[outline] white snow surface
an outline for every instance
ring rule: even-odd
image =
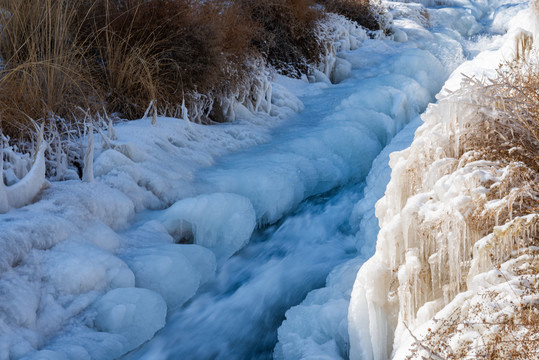
[[[409,146],[420,115],[458,65],[484,49],[496,49],[506,43],[501,33],[513,27],[503,27],[521,3],[497,1],[454,1],[433,7],[415,3],[386,3],[393,18],[393,36],[370,39],[365,31],[336,16],[322,29],[332,33],[336,41],[331,53],[309,81],[277,76],[264,96],[272,101],[271,107],[256,113],[238,104],[234,106],[235,122],[210,126],[197,125],[186,120],[160,117],[154,126],[148,118],[116,125],[116,138],[102,139],[94,133],[93,167],[85,182],[75,181],[52,182],[42,190],[43,172],[41,151],[31,171],[29,160],[20,172],[13,165],[5,165],[8,184],[0,188],[0,216],[0,359],[115,359],[153,339],[130,357],[174,358],[183,353],[200,358],[262,357],[271,354],[277,340],[276,358],[338,358],[348,356],[348,305],[355,272],[372,253],[378,228],[373,207],[389,180],[388,153]],[[31,183],[20,201],[5,199],[5,188],[23,187],[26,181]],[[277,338],[277,328],[287,308],[299,304],[312,289],[328,285],[308,295],[303,304],[290,310]],[[263,325],[271,329],[271,335],[261,340]],[[248,353],[259,344],[265,347],[258,353]],[[352,340],[352,355],[357,354],[357,342]],[[257,235],[256,226],[268,228]],[[227,316],[218,316],[211,311],[221,311]]]

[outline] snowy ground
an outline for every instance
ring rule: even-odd
[[[253,114],[239,105],[235,110],[238,120],[232,123],[206,127],[177,119],[159,118],[153,127],[149,118],[126,123],[116,128],[117,139],[104,141],[94,151],[94,182],[51,182],[33,204],[0,215],[0,359],[113,359],[135,349],[127,358],[271,358],[275,346],[275,357],[297,359],[311,356],[348,357],[347,309],[351,290],[359,265],[373,254],[378,227],[373,208],[389,180],[388,153],[408,147],[420,122],[418,118],[458,64],[484,50],[499,48],[509,19],[525,6],[518,2],[480,2],[454,1],[434,8],[415,3],[387,3],[394,20],[394,33],[390,38],[370,39],[359,29],[344,29],[335,73],[321,71],[314,74],[315,83],[279,77],[274,80],[270,112]],[[341,82],[333,86],[326,75]]]

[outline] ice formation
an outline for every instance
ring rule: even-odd
[[[425,124],[419,128],[410,148],[391,155],[392,176],[384,197],[376,204],[376,213],[381,225],[375,254],[360,270],[355,283],[349,310],[350,355],[351,359],[387,359],[398,353],[397,358],[402,358],[412,342],[410,332],[414,332],[454,299],[462,299],[460,294],[471,288],[479,273],[487,271],[518,247],[519,242],[537,236],[533,226],[527,231],[531,218],[514,219],[507,229],[518,228],[517,232],[508,231],[502,235],[501,228],[484,238],[503,216],[512,217],[512,203],[520,196],[511,178],[518,178],[519,163],[504,164],[483,160],[472,151],[467,151],[465,138],[470,130],[478,128],[479,110],[470,94],[454,92],[460,88],[463,73],[469,76],[491,74],[500,62],[522,56],[522,49],[514,44],[522,44],[533,25],[528,12],[522,12],[514,19],[503,44],[498,51],[480,55],[457,69],[439,96],[439,103],[429,107],[423,118]]]
[[[137,288],[118,288],[108,292],[94,304],[97,314],[95,318],[95,325],[98,330],[109,333],[122,335],[127,339],[128,347],[126,350],[130,350],[138,346],[153,336],[155,332],[164,326],[167,309],[166,304],[160,296],[150,290]]]
[[[279,341],[274,354],[279,359],[307,358],[316,356],[335,358],[346,358],[348,354],[348,340],[341,338],[348,328],[346,325],[351,288],[347,288],[348,275],[343,269],[353,270],[353,264],[357,266],[373,253],[378,229],[378,222],[374,214],[374,203],[383,195],[391,170],[387,165],[389,158],[389,152],[403,149],[410,145],[418,123],[414,123],[407,131],[402,131],[377,159],[370,171],[365,192],[365,198],[358,202],[349,223],[357,233],[356,238],[359,257],[337,271],[341,276],[341,281],[336,281],[335,277],[328,278],[328,283],[325,288],[313,291],[302,304],[287,311],[285,321],[279,330]],[[509,9],[513,15],[513,7],[506,7],[501,11],[493,4],[495,10],[474,3],[442,4],[438,7],[429,7],[416,3],[387,2],[386,5],[393,20],[392,36],[395,41],[414,43],[435,55],[449,71],[453,70],[464,60],[465,52],[471,58],[475,55],[472,49],[486,46],[467,39],[489,28],[489,22],[485,20],[491,10],[499,16],[505,15],[508,20],[511,16],[505,11]],[[380,281],[369,274],[360,280],[368,287],[372,297],[378,296],[383,299],[385,295],[383,288],[376,288]],[[368,337],[369,316],[364,311],[365,317],[357,319],[351,331],[365,331]],[[391,336],[391,329],[381,321],[376,325],[383,334]],[[329,328],[325,319],[329,311],[333,315],[332,324],[342,325]],[[501,44],[499,38],[495,35],[489,49],[497,49]],[[373,310],[371,321],[378,316],[383,317],[383,311]],[[385,359],[391,355],[387,352],[379,357]],[[353,63],[357,60],[344,56]],[[379,342],[380,338],[373,338],[373,342]],[[361,344],[368,348],[371,344]],[[430,91],[438,91],[432,87]]]
[[[160,219],[169,233],[178,239],[193,237],[194,243],[212,250],[220,263],[222,263],[247,244],[256,225],[256,217],[253,207],[248,199],[235,194],[216,193],[205,195],[201,195],[195,198],[188,198],[179,201],[165,211]]]
[[[43,128],[41,128],[38,138],[38,145],[35,151],[35,159],[28,173],[21,179],[14,184],[7,186],[4,181],[3,166],[3,145],[0,141],[0,213],[5,213],[11,208],[19,208],[32,202],[45,184],[45,155],[48,145],[43,138]]]

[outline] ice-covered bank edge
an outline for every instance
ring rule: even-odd
[[[92,175],[86,177],[86,181],[44,182],[43,147],[39,147],[37,159],[21,158],[11,149],[5,149],[14,160],[5,166],[7,178],[16,184],[0,188],[2,213],[0,221],[0,358],[81,359],[104,359],[115,358],[146,341],[165,324],[167,311],[181,305],[196,293],[197,289],[215,275],[216,267],[247,243],[260,217],[249,198],[231,193],[204,193],[193,176],[198,170],[213,165],[220,156],[268,142],[272,128],[285,123],[290,115],[302,110],[303,104],[283,86],[274,83],[273,89],[267,89],[251,110],[238,103],[234,109],[237,121],[215,126],[201,126],[185,120],[168,118],[144,119],[123,124],[107,134],[94,135],[101,143],[88,141]],[[318,75],[317,80],[344,78],[349,70],[345,60],[337,59],[336,52],[359,46],[366,37],[364,30],[338,16],[332,16],[324,31],[336,41]],[[11,192],[29,182],[38,194],[37,198],[29,191],[17,201],[11,200]],[[313,84],[298,80],[295,87],[313,89],[331,86],[325,82]],[[148,213],[148,209],[167,208],[163,211]],[[295,199],[287,206],[293,206],[303,199]],[[23,177],[33,162],[33,170]],[[281,214],[292,209],[281,208]]]
[[[537,332],[529,332],[522,312],[529,315],[527,321],[535,321],[534,284],[535,248],[526,248],[537,241],[537,213],[513,219],[513,202],[519,197],[521,205],[528,198],[537,200],[537,178],[527,185],[516,173],[531,171],[519,162],[490,160],[465,142],[474,131],[480,131],[481,111],[495,119],[495,103],[490,111],[477,107],[471,93],[459,92],[464,75],[471,77],[494,77],[499,64],[522,56],[527,40],[536,33],[536,15],[533,9],[520,11],[507,24],[508,31],[501,49],[482,53],[456,70],[438,97],[439,102],[429,108],[410,148],[391,155],[392,176],[384,197],[376,204],[376,213],[381,226],[375,254],[358,272],[351,298],[348,316],[351,359],[421,358],[427,356],[436,358],[485,356],[494,342],[507,342],[506,336],[513,337],[514,346],[504,353],[529,358],[537,357],[537,348],[530,350],[529,344],[537,341]],[[504,227],[495,227],[505,219],[509,221]],[[510,328],[508,324],[519,324],[520,328]]]

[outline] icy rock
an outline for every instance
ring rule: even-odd
[[[58,289],[64,293],[73,294],[79,294],[88,292],[94,290],[100,290],[111,289],[119,287],[129,287],[134,286],[134,275],[124,262],[114,255],[91,244],[81,243],[73,241],[64,241],[53,248],[49,253],[44,263],[46,273],[51,282]]]
[[[320,71],[316,69],[313,69],[313,74],[309,76],[309,81],[312,82],[321,82],[331,85],[331,81],[327,75]]]
[[[127,253],[123,254],[123,258],[134,272],[136,286],[152,290],[161,295],[165,300],[169,308],[177,307],[183,304],[195,294],[199,287],[214,276],[216,265],[215,257],[212,252],[198,245],[185,245],[167,244],[154,247],[136,249]]]
[[[273,90],[272,103],[278,107],[287,107],[296,112],[300,112],[304,110],[304,104],[289,90],[284,86],[277,83],[273,83]],[[285,80],[289,81],[288,79]]]
[[[148,289],[132,288],[120,288],[109,291],[94,304],[97,314],[95,321],[95,325],[98,330],[124,336],[127,339],[129,348],[124,350],[128,351],[140,345],[151,338],[160,329],[165,325],[165,320],[167,312],[167,307],[165,302],[160,295]]]
[[[81,234],[85,241],[94,245],[106,251],[113,252],[119,248],[121,244],[121,237],[109,227],[105,225],[101,222],[97,222],[90,226],[85,234]]]
[[[251,203],[248,199],[240,195],[224,193],[217,193],[180,200],[164,212],[161,219],[167,231],[177,239],[194,236],[194,242],[213,251],[217,259],[218,263],[222,263],[240,249],[247,244],[256,225],[256,219],[255,212]]]
[[[108,332],[101,332],[94,328],[90,328],[83,326],[74,329],[57,337],[50,342],[44,350],[53,351],[56,353],[63,354],[68,360],[92,360],[96,359],[103,360],[116,359],[126,352],[130,350],[129,342],[123,334],[115,334]],[[24,360],[33,360],[35,355],[39,356],[40,351],[24,358]]]

